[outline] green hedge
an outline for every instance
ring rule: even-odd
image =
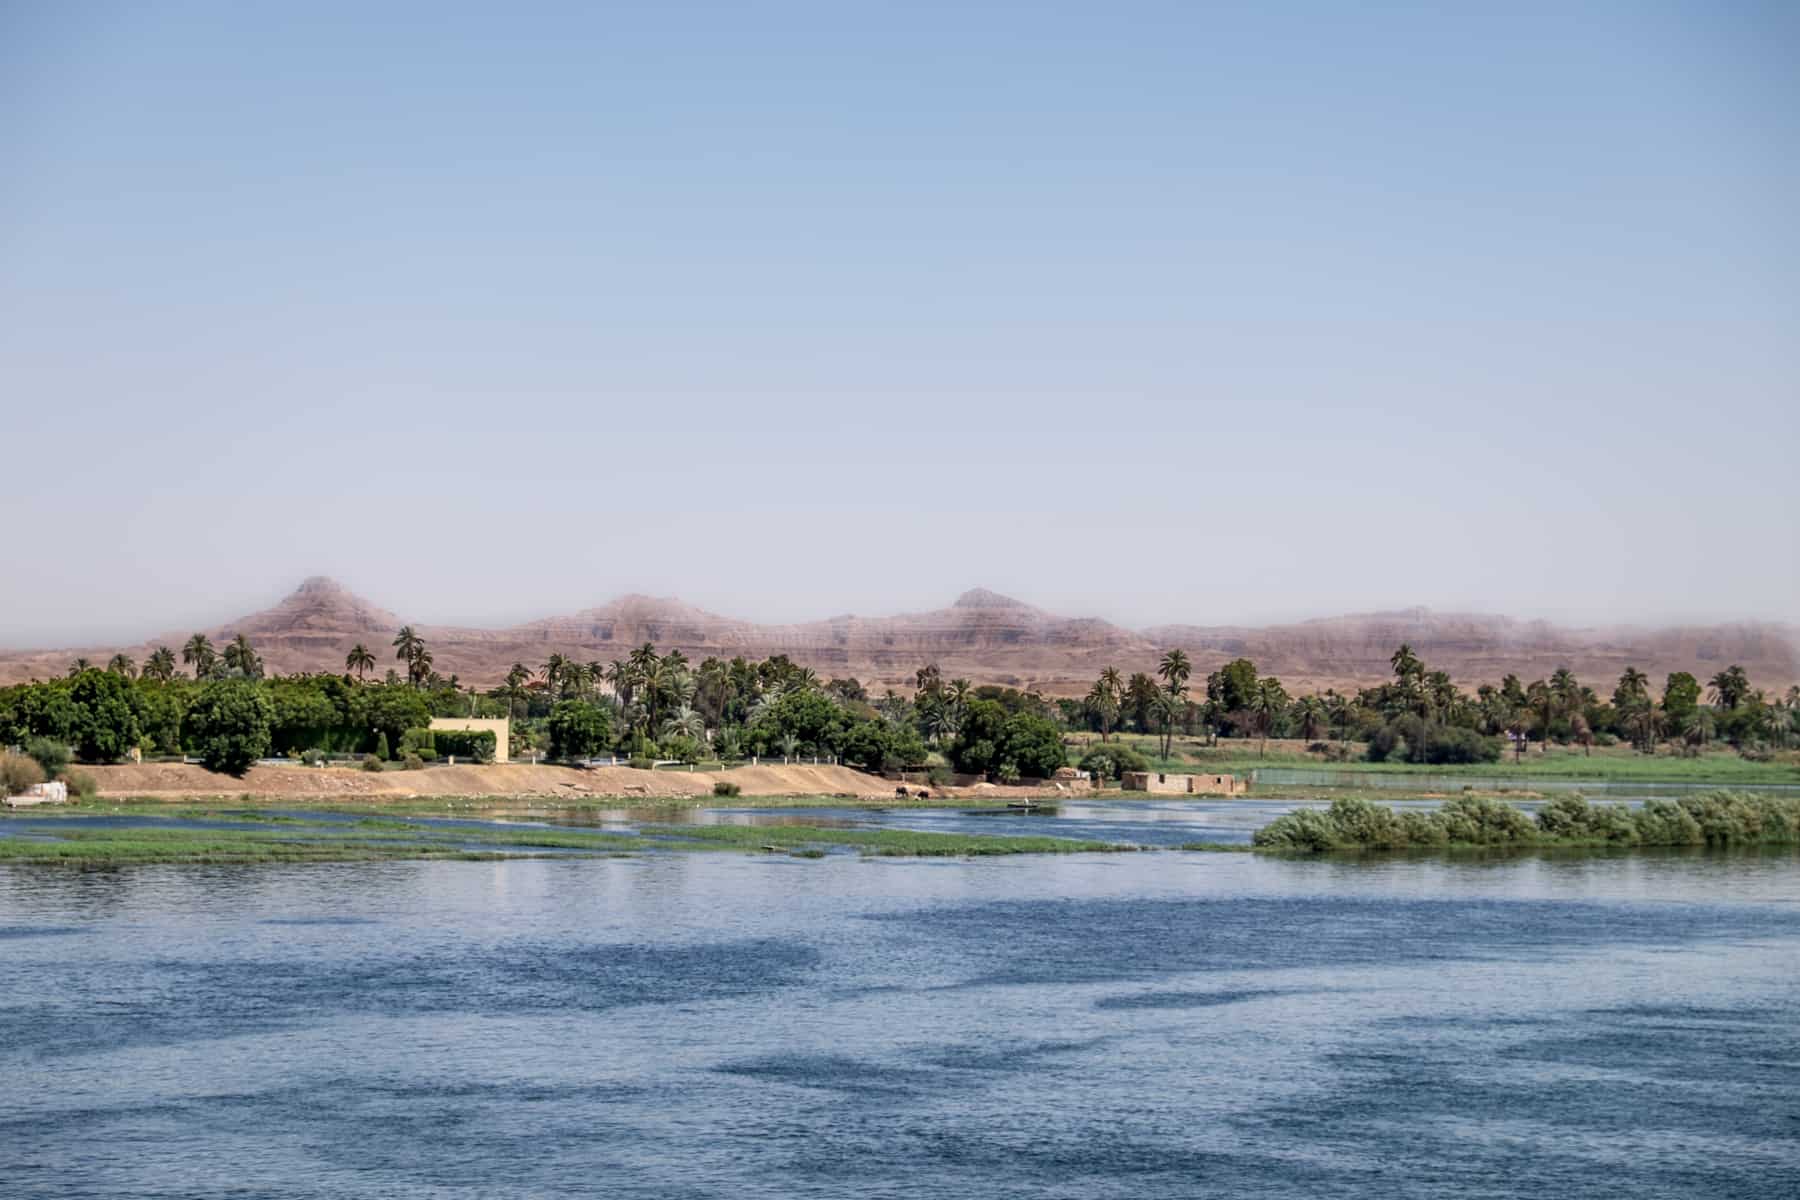
[[[467,730],[437,729],[431,731],[435,738],[435,749],[441,758],[453,757],[460,761],[487,763],[494,761],[496,754],[496,734],[490,730]]]

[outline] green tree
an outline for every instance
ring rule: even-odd
[[[1682,671],[1669,674],[1666,678],[1662,703],[1665,716],[1672,729],[1681,730],[1688,714],[1699,704],[1702,690],[1696,677],[1688,672]]]
[[[1061,732],[1052,720],[1021,711],[1007,718],[1003,727],[1000,763],[1012,763],[1023,777],[1048,778],[1066,762]]]
[[[136,665],[133,659],[128,655],[121,652],[113,655],[109,661],[106,671],[127,679],[135,679],[137,674]]]
[[[1301,698],[1296,707],[1296,714],[1300,736],[1307,741],[1317,741],[1326,730],[1329,723],[1329,715],[1326,704],[1316,695]]]
[[[1084,702],[1087,710],[1099,725],[1103,743],[1108,740],[1109,733],[1119,717],[1119,703],[1117,695],[1106,685],[1104,677],[1093,685]]]
[[[423,639],[409,623],[401,627],[390,646],[396,650],[395,659],[405,664],[409,683],[416,688],[420,686],[429,673],[431,660]]]
[[[209,682],[201,691],[186,715],[186,740],[197,752],[203,765],[209,770],[241,776],[253,762],[269,753],[271,744],[272,705],[263,688],[245,678]]]
[[[244,634],[238,633],[226,647],[221,657],[224,667],[229,670],[238,672],[243,679],[260,680],[263,674],[263,663]]]
[[[1265,755],[1266,742],[1273,725],[1285,711],[1288,701],[1287,694],[1277,678],[1271,676],[1260,679],[1254,694],[1251,698],[1249,707],[1261,736],[1259,747],[1259,759]]]
[[[194,633],[184,645],[182,652],[182,663],[192,665],[196,680],[204,679],[211,675],[217,655],[209,639],[203,633]]]
[[[1634,666],[1628,666],[1619,678],[1612,700],[1614,707],[1621,712],[1632,709],[1648,698],[1648,677]]]
[[[77,754],[83,761],[100,763],[115,762],[126,756],[137,744],[141,736],[136,692],[127,680],[118,673],[89,670],[80,674],[70,687],[69,698],[77,713],[73,740]]]
[[[368,671],[373,669],[377,664],[375,656],[363,643],[357,642],[345,657],[345,673],[354,673],[360,682]]]
[[[366,690],[370,693],[362,700],[361,717],[367,729],[385,739],[389,746],[397,746],[407,729],[429,727],[431,718],[430,706],[426,698],[414,689],[397,683],[372,686]]]
[[[1224,714],[1248,711],[1258,688],[1257,672],[1252,660],[1240,658],[1227,664],[1208,678],[1208,697],[1217,703]]]
[[[1167,651],[1161,658],[1158,668],[1158,674],[1163,678],[1165,686],[1172,696],[1181,696],[1185,694],[1192,669],[1188,655],[1182,650],[1178,648]]]
[[[174,679],[177,669],[174,652],[166,646],[158,646],[146,660],[142,675],[144,679],[161,683],[167,683]]]
[[[1165,761],[1170,755],[1175,726],[1181,715],[1182,701],[1174,694],[1165,690],[1159,690],[1152,699],[1149,706],[1150,716],[1160,737],[1161,756]]]
[[[591,757],[611,741],[610,719],[604,708],[584,701],[564,700],[556,703],[552,708],[546,724],[550,739],[549,753],[552,758],[567,761]]]
[[[1746,672],[1741,666],[1734,665],[1715,675],[1709,682],[1709,688],[1718,707],[1727,711],[1736,710],[1750,694],[1750,687]]]

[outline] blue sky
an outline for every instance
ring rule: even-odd
[[[763,620],[928,608],[980,583],[1058,610],[1140,623],[1258,621],[1414,604],[1596,620],[1800,615],[1796,403],[1800,398],[1800,9],[1778,4],[1391,5],[998,4],[304,5],[0,3],[0,402],[8,464],[53,474],[0,500],[15,555],[45,577],[0,607],[0,644],[58,641],[236,615],[321,572],[426,622],[516,620],[644,590]]]

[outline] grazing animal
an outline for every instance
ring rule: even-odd
[[[931,794],[928,789],[919,789],[916,793],[917,798],[922,799],[931,799]]]
[[[895,793],[896,797],[903,799],[908,798],[909,794],[907,787],[896,787]]]

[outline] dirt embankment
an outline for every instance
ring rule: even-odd
[[[737,783],[746,796],[847,795],[870,799],[893,798],[895,783],[842,766],[764,765],[719,772],[650,771],[619,767],[585,769],[531,764],[437,766],[414,771],[365,772],[357,769],[254,766],[242,778],[209,772],[197,765],[147,764],[81,768],[95,779],[101,796],[170,799],[242,795],[299,800],[407,798],[422,796],[578,797],[711,797],[716,780]]]

